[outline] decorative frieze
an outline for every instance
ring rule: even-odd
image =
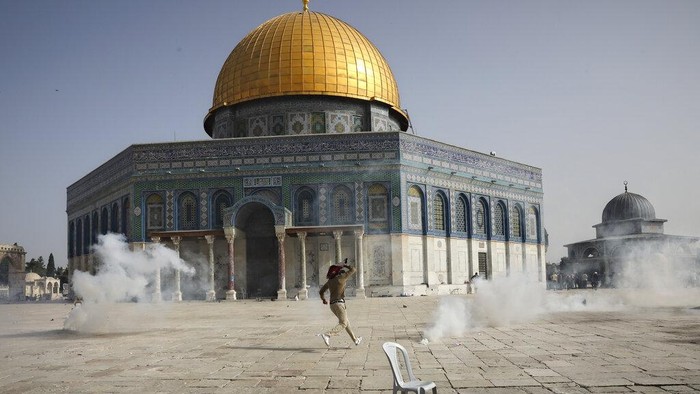
[[[282,185],[282,176],[269,176],[267,177],[247,177],[243,178],[243,188],[266,187],[278,187]]]

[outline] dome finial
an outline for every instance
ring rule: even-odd
[[[625,189],[625,193],[629,192],[628,191],[628,187],[627,189],[628,182],[626,180],[622,183],[624,183]]]
[[[303,4],[303,11],[306,12],[310,9],[308,9],[308,4],[310,0],[302,0]]]

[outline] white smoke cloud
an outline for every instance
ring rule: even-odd
[[[64,329],[84,332],[99,333],[122,331],[133,326],[143,308],[133,308],[128,312],[117,317],[111,316],[116,303],[151,301],[157,271],[166,269],[179,270],[187,275],[194,275],[194,270],[178,257],[177,252],[160,244],[151,244],[144,250],[130,250],[123,235],[108,234],[99,236],[98,244],[94,246],[94,256],[97,262],[97,271],[95,275],[80,271],[75,271],[72,280],[73,291],[82,302],[74,308],[64,322]],[[128,318],[130,314],[136,314],[132,320]]]
[[[697,250],[686,248],[680,256],[676,247],[671,250],[657,247],[652,250],[637,249],[626,257],[621,271],[616,274],[617,285],[622,288],[596,290],[592,288],[576,290],[546,291],[543,284],[518,274],[490,280],[481,280],[476,283],[476,294],[470,297],[446,296],[441,299],[430,324],[425,328],[422,343],[427,344],[448,337],[459,337],[468,331],[488,327],[498,327],[530,322],[545,314],[584,311],[611,311],[633,308],[656,306],[692,307],[700,305],[700,289],[697,280]]]

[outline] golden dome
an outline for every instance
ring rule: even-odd
[[[322,13],[305,11],[284,14],[269,20],[250,32],[232,51],[220,71],[215,88],[212,107],[209,114],[221,107],[260,98],[290,95],[327,95],[379,101],[388,104],[405,119],[406,115],[400,108],[397,84],[386,61],[376,47],[362,34],[344,22]]]

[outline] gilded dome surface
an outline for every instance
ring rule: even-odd
[[[630,193],[626,191],[610,200],[603,210],[602,219],[603,223],[613,221],[632,219],[642,219],[649,220],[656,219],[654,207],[646,198],[638,194]]]
[[[232,51],[223,65],[216,83],[210,114],[220,107],[260,98],[291,95],[327,95],[381,101],[391,106],[405,118],[405,114],[400,108],[397,84],[386,61],[376,47],[362,34],[344,22],[322,13],[305,11],[284,14],[267,21],[250,32]]]

